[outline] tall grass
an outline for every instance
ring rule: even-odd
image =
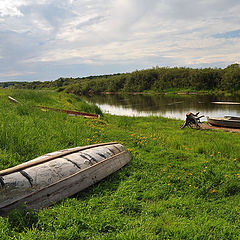
[[[66,148],[72,146],[82,145],[87,137],[92,136],[92,128],[86,129],[83,136],[81,134],[81,126],[85,119],[69,117],[64,113],[54,112],[51,111],[43,112],[39,109],[34,107],[36,105],[48,104],[53,103],[53,108],[57,105],[56,97],[63,99],[62,95],[57,96],[55,93],[47,92],[16,91],[10,94],[20,102],[20,104],[15,104],[8,101],[7,94],[0,94],[0,138],[1,156],[0,168],[6,168],[8,167],[30,159],[40,154],[53,151],[57,149]],[[83,106],[88,105],[80,100],[80,105],[77,101],[78,98],[67,98],[71,99],[71,104],[77,106]],[[97,108],[94,106],[89,106],[89,111]]]
[[[6,98],[7,94],[0,91],[0,160],[0,170],[9,167],[49,152],[65,148],[101,142],[116,141],[123,143],[132,156],[132,160],[128,165],[99,183],[76,195],[46,209],[35,212],[24,210],[14,212],[6,218],[0,218],[0,239],[238,239],[240,234],[240,194],[240,134],[206,130],[200,131],[189,129],[180,129],[182,122],[158,117],[139,118],[121,117],[107,115],[102,119],[88,119],[72,117],[56,112],[43,112],[39,109],[10,103]],[[45,105],[50,98],[48,107],[55,107],[59,100],[54,103],[51,99],[61,99],[63,105],[67,104],[78,105],[78,99],[70,95],[60,95],[54,92],[40,92],[41,100],[33,100],[29,97],[29,106],[43,101]],[[26,101],[27,97],[22,91],[18,96],[19,101]],[[12,92],[13,97],[18,97]],[[34,93],[28,92],[29,96]]]
[[[58,93],[54,91],[48,90],[22,90],[17,89],[13,90],[2,90],[2,93],[0,93],[0,97],[4,98],[5,101],[6,99],[6,95],[9,95],[19,101],[21,106],[42,106],[72,110],[83,111],[89,113],[94,113],[102,115],[102,113],[100,109],[94,104],[89,104],[82,100],[80,96],[73,95],[64,93]]]

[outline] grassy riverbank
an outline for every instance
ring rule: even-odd
[[[54,112],[43,112],[32,105],[46,105],[50,107],[60,107],[64,106],[68,109],[74,106],[76,110],[80,110],[81,100],[75,96],[62,94],[54,92],[15,91],[11,92],[0,90],[0,126],[0,169],[4,169],[46,153],[61,149],[100,142],[117,141],[123,144],[130,152],[133,160],[124,168],[97,184],[71,198],[65,200],[49,208],[36,212],[16,212],[5,218],[0,218],[0,239],[173,239],[238,239],[240,232],[240,135],[218,131],[199,131],[191,129],[180,130],[181,121],[155,117],[139,118],[104,115],[101,119],[93,120],[68,116],[64,113]],[[6,99],[9,94],[26,104],[20,105],[12,104]],[[93,106],[90,110],[97,108]]]

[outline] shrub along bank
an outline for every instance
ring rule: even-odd
[[[39,88],[54,88],[60,91],[64,90],[70,93],[81,94],[97,94],[101,92],[152,92],[156,93],[163,92],[181,91],[183,89],[186,91],[221,91],[236,92],[240,90],[240,68],[239,64],[233,64],[223,69],[217,68],[211,68],[197,69],[181,67],[155,67],[151,69],[139,70],[129,73],[123,73],[108,75],[93,76],[78,78],[60,78],[54,81],[17,83],[13,84],[18,87],[34,89]],[[4,86],[8,86],[6,82]]]

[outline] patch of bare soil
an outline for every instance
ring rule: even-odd
[[[211,129],[216,130],[221,130],[225,131],[230,132],[240,133],[240,129],[238,128],[233,128],[221,127],[213,126],[207,123],[203,123],[200,125],[200,129],[203,130],[213,130]]]

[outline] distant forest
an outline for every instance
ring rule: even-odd
[[[153,92],[163,92],[172,89],[205,90],[212,90],[235,91],[240,90],[240,64],[233,64],[223,69],[219,68],[212,68],[196,69],[181,67],[176,67],[172,68],[168,67],[155,67],[151,69],[142,70],[138,70],[131,73],[125,73],[109,75],[93,76],[78,78],[60,78],[54,81],[49,81],[41,82],[37,81],[33,82],[28,82],[16,83],[15,86],[19,88],[39,89],[46,88],[53,88],[75,94],[96,94],[102,92],[144,92],[148,91]]]

